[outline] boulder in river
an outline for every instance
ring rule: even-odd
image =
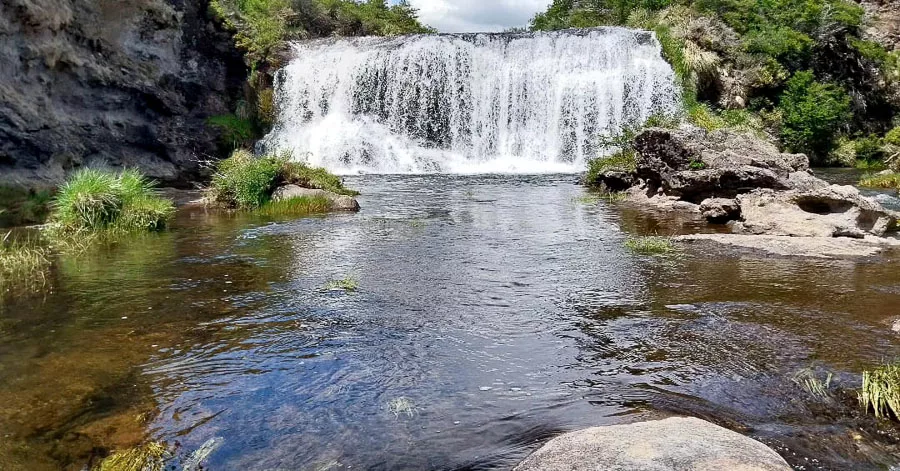
[[[663,420],[622,425],[590,428],[556,437],[517,466],[514,471],[566,471],[623,470],[661,471],[684,470],[707,471],[790,471],[790,467],[779,455],[765,445],[752,439],[705,421],[694,418],[671,418]]]
[[[696,127],[687,126],[677,129],[650,128],[635,137],[631,145],[635,154],[635,169],[632,173],[610,172],[600,175],[598,182],[611,189],[633,181],[627,193],[631,201],[668,209],[682,209],[702,214],[710,223],[732,223],[732,230],[737,234],[807,237],[836,237],[863,238],[869,236],[881,237],[897,229],[898,214],[884,208],[877,201],[863,196],[854,187],[831,185],[811,174],[808,158],[802,154],[781,153],[772,143],[755,136],[728,130],[708,131]]]
[[[357,200],[351,196],[341,195],[324,190],[318,189],[304,188],[297,185],[289,184],[280,187],[276,189],[272,196],[273,201],[280,201],[294,198],[307,197],[312,198],[323,197],[328,200],[333,211],[358,211],[360,207]]]

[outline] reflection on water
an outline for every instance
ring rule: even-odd
[[[362,213],[284,221],[210,215],[198,209],[181,211],[174,230],[57,264],[51,293],[29,299],[7,300],[0,315],[0,428],[7,436],[0,444],[0,470],[77,469],[106,450],[134,446],[149,438],[175,445],[181,461],[206,444],[209,469],[507,469],[544,440],[561,431],[675,413],[699,415],[765,440],[794,461],[814,457],[823,468],[876,467],[892,460],[891,450],[873,441],[857,446],[842,418],[824,415],[790,377],[808,366],[835,373],[839,384],[854,387],[863,368],[898,355],[898,342],[889,325],[900,304],[900,274],[891,260],[835,261],[765,258],[691,246],[681,257],[662,259],[635,256],[622,249],[625,232],[678,233],[696,224],[605,203],[578,203],[581,191],[569,177],[357,177],[349,183],[363,190]],[[324,290],[329,281],[349,276],[360,280],[358,293]]]

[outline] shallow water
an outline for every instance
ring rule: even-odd
[[[586,200],[573,175],[532,177],[372,176],[351,178],[347,183],[363,191],[361,213],[282,221],[208,214],[200,209],[181,210],[173,230],[75,259],[60,260],[46,294],[4,301],[0,319],[0,470],[76,469],[110,449],[133,446],[148,438],[176,446],[176,465],[191,462],[191,455],[203,447],[208,469],[508,469],[551,436],[567,430],[679,414],[700,416],[765,441],[803,469],[881,469],[897,461],[891,439],[867,432],[833,400],[815,399],[790,379],[805,368],[835,373],[834,387],[857,388],[861,370],[900,354],[891,321],[900,314],[900,274],[894,252],[878,259],[852,260],[787,259],[736,253],[711,245],[688,245],[679,257],[655,258],[632,255],[621,245],[629,233],[671,233],[706,228],[699,222],[639,211],[626,205]],[[325,290],[327,282],[351,276],[360,284],[355,294]]]

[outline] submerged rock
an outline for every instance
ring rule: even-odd
[[[552,440],[517,466],[516,471],[642,470],[649,471],[689,470],[704,471],[736,470],[747,471],[787,471],[792,469],[778,454],[760,442],[702,420],[694,418],[671,418],[664,420],[614,426],[592,428],[563,435]]]
[[[297,185],[289,184],[291,185],[285,185],[276,189],[272,196],[273,201],[278,201],[295,198],[304,197],[314,198],[319,197],[323,197],[330,201],[331,209],[335,211],[358,211],[360,207],[357,200],[351,196],[341,195],[331,192],[319,189],[304,188]]]

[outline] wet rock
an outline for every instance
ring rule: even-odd
[[[319,189],[304,188],[297,185],[290,184],[280,187],[273,192],[272,200],[277,201],[302,197],[308,197],[312,198],[319,197],[323,197],[329,200],[332,210],[337,211],[358,211],[360,207],[357,200],[351,196],[342,195]]]
[[[635,185],[636,181],[633,175],[629,172],[617,171],[608,171],[602,173],[599,177],[597,182],[587,182],[594,186],[600,187],[606,190],[615,192],[627,190],[629,188]]]
[[[648,471],[690,470],[701,471],[736,470],[749,471],[787,471],[792,469],[778,454],[761,443],[737,433],[696,418],[671,418],[665,420],[607,427],[598,427],[570,433],[557,437],[527,458],[516,467],[516,471],[640,470]]]
[[[722,223],[736,219],[740,216],[740,206],[735,199],[719,198],[710,198],[703,201],[700,205],[699,210],[705,218],[711,222]]]
[[[863,238],[868,235],[879,237],[896,228],[897,216],[873,200],[862,196],[855,187],[831,185],[826,187],[807,191],[785,191],[759,190],[738,196],[737,201],[740,207],[742,221],[734,225],[733,230],[738,233],[780,235],[799,237],[838,237]]]

